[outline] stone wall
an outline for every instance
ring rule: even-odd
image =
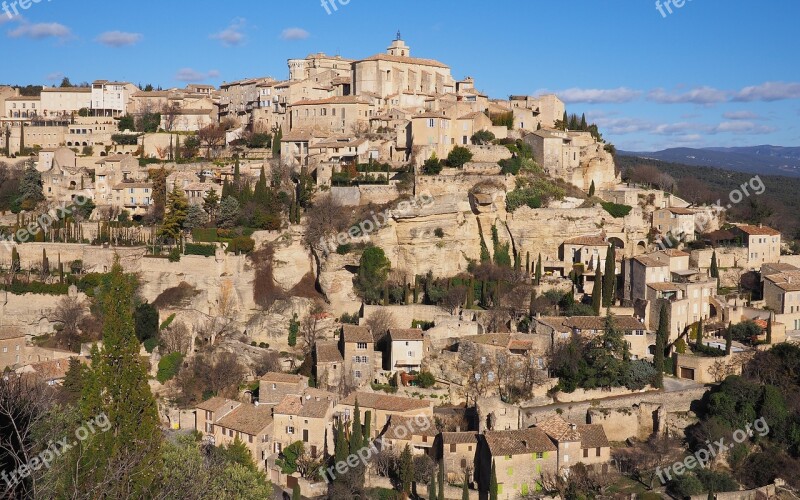
[[[442,315],[444,310],[437,306],[418,304],[412,304],[410,305],[394,305],[386,306],[364,305],[363,312],[363,316],[360,321],[361,325],[373,314],[379,311],[389,311],[396,322],[396,328],[411,328],[412,320],[425,321],[434,321],[436,317]]]
[[[501,145],[469,145],[467,147],[473,155],[472,161],[482,163],[496,163],[501,160],[511,158],[512,154],[508,148]]]

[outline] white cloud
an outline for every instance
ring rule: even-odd
[[[592,104],[601,103],[623,103],[632,101],[640,96],[642,92],[624,87],[620,87],[613,89],[590,89],[572,88],[554,92],[562,100],[567,103],[588,103]],[[546,93],[546,91],[539,91],[539,93]]]
[[[727,112],[723,114],[723,117],[729,120],[749,120],[760,119],[760,116],[755,113],[748,111],[736,111],[732,112]]]
[[[178,81],[190,83],[204,81],[210,78],[215,78],[219,76],[219,71],[215,70],[211,70],[205,73],[189,68],[180,68],[174,77],[174,79]]]
[[[210,38],[220,40],[224,46],[228,47],[241,45],[245,39],[245,35],[243,32],[246,22],[246,20],[242,18],[237,18],[225,29],[217,33],[210,35]]]
[[[61,72],[52,72],[45,77],[46,80],[50,82],[61,82],[63,79],[65,75]]]
[[[747,121],[729,121],[727,122],[723,122],[716,126],[713,133],[754,134],[766,134],[774,132],[775,128],[757,124]]]
[[[100,34],[96,39],[96,41],[104,45],[117,48],[127,46],[133,45],[142,40],[143,35],[139,33],[134,33],[118,31],[111,31]]]
[[[309,32],[301,28],[295,28],[288,28],[283,30],[280,36],[281,39],[289,41],[305,40],[305,39],[309,38],[310,34]]]
[[[49,38],[54,38],[65,39],[71,36],[71,32],[69,28],[59,23],[24,23],[16,28],[8,32],[8,36],[12,38],[28,38],[38,40]]]
[[[800,99],[800,83],[792,82],[766,82],[759,85],[746,87],[737,93],[733,100],[740,102],[764,101],[768,102],[791,99]]]
[[[676,92],[669,92],[662,88],[651,90],[648,94],[647,98],[652,101],[663,104],[672,104],[689,103],[706,105],[724,102],[728,99],[728,93],[725,91],[706,86],[694,88],[684,93]]]

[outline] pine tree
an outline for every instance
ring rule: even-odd
[[[103,346],[92,348],[90,368],[87,369],[79,407],[82,418],[87,421],[104,414],[110,424],[107,431],[94,433],[75,447],[70,458],[73,463],[65,468],[78,474],[68,474],[66,489],[80,493],[76,496],[116,498],[147,498],[160,462],[161,430],[156,403],[148,385],[147,369],[139,357],[140,345],[135,335],[133,316],[133,303],[136,285],[135,277],[125,274],[117,258],[97,298],[103,312]],[[103,483],[102,495],[89,489]]]
[[[215,190],[210,188],[207,192],[204,198],[203,208],[208,215],[211,221],[214,222],[216,218],[216,214],[220,199]]]
[[[537,286],[541,285],[542,275],[542,258],[541,253],[540,253],[537,261],[535,273],[535,285]]]
[[[594,196],[596,188],[594,180],[592,180],[589,190],[588,195],[590,198]]]
[[[659,324],[656,335],[656,340],[653,364],[657,373],[656,378],[653,384],[655,388],[663,388],[663,378],[665,366],[665,356],[666,344],[669,332],[668,310],[666,304],[662,304],[659,319]]]
[[[719,271],[716,253],[716,251],[713,251],[711,259],[710,270],[710,276],[713,278],[719,279]]]
[[[176,184],[168,196],[166,210],[162,227],[159,231],[159,236],[165,237],[173,241],[178,242],[183,231],[188,209],[188,202],[186,197],[182,190]]]
[[[490,481],[489,490],[489,496],[490,500],[498,500],[498,494],[499,490],[496,469],[496,465],[494,461],[492,461]]]
[[[604,308],[611,307],[614,303],[617,281],[616,270],[616,249],[614,245],[610,244],[607,254],[605,265],[602,294],[602,304]]]
[[[599,317],[602,306],[602,287],[603,275],[598,264],[595,275],[595,280],[593,285],[592,298],[592,305],[595,315]]]

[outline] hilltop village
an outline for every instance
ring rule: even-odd
[[[7,378],[34,379],[72,401],[85,393],[92,367],[121,340],[109,341],[108,283],[128,275],[136,356],[157,406],[158,424],[166,436],[193,436],[206,446],[243,451],[267,485],[309,498],[344,498],[381,490],[424,498],[592,498],[611,489],[625,495],[669,492],[676,498],[734,491],[767,496],[799,477],[755,476],[743,454],[715,457],[704,470],[658,475],[711,438],[726,436],[787,401],[761,388],[776,383],[757,369],[793,357],[800,324],[800,256],[790,254],[779,230],[730,219],[725,208],[693,205],[660,186],[657,171],[619,172],[614,149],[597,128],[553,95],[489,97],[469,75],[457,80],[446,63],[419,57],[399,34],[386,50],[358,61],[319,53],[288,61],[288,79],[261,77],[223,83],[163,89],[110,80],[40,89],[0,87],[0,366]],[[786,423],[783,436],[768,439],[796,447],[797,424]],[[752,432],[743,445],[747,456],[769,449]],[[761,195],[758,177],[742,188],[742,197]],[[752,404],[737,400],[747,383]]]

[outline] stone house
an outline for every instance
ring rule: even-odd
[[[315,365],[315,378],[318,387],[332,389],[338,389],[343,380],[344,362],[338,343],[334,341],[318,341],[315,347],[314,355]]]
[[[573,335],[581,335],[592,337],[603,335],[606,330],[606,317],[598,317],[586,316],[584,317],[542,317],[534,318],[534,326],[536,333],[550,337],[555,341],[567,341]],[[655,342],[655,335],[649,333],[647,328],[643,322],[634,316],[615,315],[613,319],[615,327],[622,332],[633,359],[648,359],[652,356],[651,347]]]
[[[259,403],[263,405],[275,405],[283,401],[284,397],[291,394],[302,394],[309,386],[309,382],[308,378],[301,375],[272,372],[268,372],[259,379]]]
[[[214,397],[197,405],[195,411],[195,430],[203,434],[213,444],[217,446],[229,445],[238,439],[248,448],[255,463],[263,470],[265,466],[265,461],[269,454],[273,420],[271,409],[267,406],[251,405],[219,397]]]
[[[428,400],[420,400],[378,393],[353,392],[336,406],[336,416],[342,423],[351,422],[356,401],[358,401],[362,424],[366,422],[366,412],[370,410],[371,420],[371,437],[376,437],[383,432],[392,416],[413,417],[420,415],[433,416],[433,402]]]
[[[472,480],[476,467],[475,461],[478,444],[478,434],[475,432],[443,432],[437,437],[435,449],[437,454],[435,459],[441,463],[444,468],[444,473],[448,482],[455,483],[462,481],[466,472],[468,472],[470,480]]]
[[[763,282],[764,298],[767,308],[775,312],[777,321],[785,324],[789,330],[800,330],[800,270],[789,270],[782,272],[773,272],[764,275]]]
[[[153,202],[153,182],[123,182],[114,186],[112,190],[112,204],[113,206],[130,210],[133,214],[145,213]]]
[[[435,459],[435,450],[434,445],[436,437],[439,433],[432,416],[426,415],[408,416],[392,415],[388,425],[381,437],[383,449],[391,450],[399,454],[408,445],[413,455],[427,455]]]
[[[774,229],[765,226],[739,225],[734,227],[730,230],[748,249],[748,266],[752,269],[758,269],[762,265],[766,263],[772,263],[780,261],[781,237],[781,233]]]
[[[566,422],[562,417],[555,415],[536,424],[536,428],[540,429],[551,439],[558,449],[558,471],[567,470],[578,463],[590,466],[597,464],[608,464],[611,459],[610,445],[602,425],[596,424],[587,424],[579,425]],[[602,470],[607,473],[607,467]]]
[[[699,211],[685,208],[670,207],[668,208],[660,209],[653,212],[652,221],[652,227],[662,235],[670,235],[670,239],[675,242],[679,241],[690,242],[695,241],[696,235],[697,224],[696,217]]]
[[[390,351],[390,361],[389,370],[402,370],[408,373],[413,372],[418,372],[421,368],[424,355],[424,332],[420,329],[389,329]]]
[[[300,100],[290,104],[292,130],[297,129],[316,129],[327,135],[346,134],[361,130],[368,130],[370,117],[375,114],[375,110],[370,101],[360,96],[335,96],[322,99],[306,100]]]
[[[314,457],[320,456],[323,452],[327,442],[329,449],[333,449],[334,442],[332,417],[337,398],[335,394],[313,389],[307,389],[301,394],[286,395],[278,405],[273,408],[274,429],[272,453],[279,453],[288,446],[298,441],[303,442],[306,451]]]
[[[22,329],[16,327],[2,326],[0,329],[0,370],[16,365],[24,361],[25,357],[26,337]]]
[[[95,180],[94,187],[95,203],[99,206],[116,205],[116,196],[115,189],[122,184],[127,183],[139,183],[143,184],[147,183],[147,171],[139,167],[138,160],[130,155],[125,155],[119,154],[100,159],[95,165]],[[144,194],[143,190],[140,194]]]
[[[558,449],[542,429],[535,427],[522,430],[488,431],[479,436],[478,467],[477,475],[480,491],[487,491],[490,483],[492,463],[495,467],[498,485],[498,499],[515,499],[541,490],[543,476],[558,473]]]
[[[349,382],[351,380],[354,387],[359,387],[371,382],[376,368],[381,366],[382,358],[381,353],[375,350],[375,341],[372,333],[369,328],[362,326],[342,325],[341,346],[344,362],[344,372]]]

